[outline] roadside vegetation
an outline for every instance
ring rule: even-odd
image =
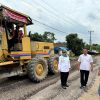
[[[79,38],[77,33],[70,33],[70,34],[65,36],[65,42],[56,42],[62,44],[59,46],[65,46],[65,47],[70,49],[68,50],[71,50],[70,56],[72,60],[73,59],[80,55],[82,52],[82,50],[84,47],[89,49],[90,51],[90,45],[85,43],[83,39]],[[49,32],[45,32],[42,34],[40,34],[36,32],[37,33],[31,34],[29,34],[29,35],[31,39],[31,41],[35,41],[46,42],[50,42],[54,43],[55,39],[56,41],[55,34],[56,33]],[[91,51],[94,51],[100,53],[100,45],[98,44],[92,44],[91,47]]]

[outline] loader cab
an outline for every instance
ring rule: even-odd
[[[28,57],[30,57],[32,56],[30,54],[30,56],[25,55],[28,54],[30,52],[31,52],[30,42],[30,38],[27,35],[27,31],[26,26],[29,25],[33,24],[31,19],[30,17],[26,15],[11,9],[5,6],[1,5],[0,8],[0,48],[1,50],[5,50],[8,51],[9,55],[14,58],[17,59],[15,58],[19,58],[16,60],[21,59],[29,59]],[[26,57],[28,58],[26,58],[24,57],[28,56]]]
[[[8,24],[6,21],[6,29],[8,41],[7,40],[8,44],[8,50],[9,52],[14,51],[22,51],[22,39],[24,36],[23,27],[18,26],[17,24],[12,22],[8,22]]]

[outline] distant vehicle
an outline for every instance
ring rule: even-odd
[[[92,55],[96,55],[100,53],[95,50],[90,51],[89,49],[88,53]]]

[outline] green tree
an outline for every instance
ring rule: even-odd
[[[44,34],[42,35],[36,32],[37,33],[32,34],[30,33],[29,35],[32,41],[36,41],[45,42],[54,42],[55,39],[56,41],[55,34],[54,33],[48,32],[44,32]]]
[[[48,32],[44,32],[43,36],[43,40],[46,42],[54,42],[55,39],[56,41],[55,34],[54,33]]]
[[[43,40],[43,36],[42,35],[38,33],[34,33],[33,35],[32,33],[30,37],[32,41],[38,41],[42,42]]]
[[[72,49],[73,54],[74,52],[76,56],[77,55],[81,54],[82,50],[83,46],[84,48],[84,43],[82,39],[79,39],[77,33],[73,34],[75,33],[72,33],[66,36],[67,46],[71,51]]]
[[[91,48],[93,49],[91,50],[95,50],[99,52],[100,52],[100,45],[98,44],[92,44]],[[86,44],[85,47],[89,49],[88,50],[90,49],[90,45],[88,44]]]
[[[96,50],[96,51],[100,52],[100,45],[96,44],[93,44],[92,46],[92,50]]]

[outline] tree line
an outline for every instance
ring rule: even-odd
[[[48,42],[54,42],[56,40],[55,35],[54,33],[50,32],[45,32],[42,34],[37,33],[31,34],[30,35],[30,39],[33,41]]]
[[[79,38],[77,33],[70,33],[68,36],[67,34],[65,38],[66,42],[65,43],[67,48],[68,48],[76,55],[80,55],[82,52],[82,50],[84,47],[89,49],[90,47],[91,46],[87,44],[83,41],[84,40]],[[50,42],[54,43],[55,39],[56,41],[55,34],[51,32],[44,32],[43,34],[35,33],[30,35],[31,40],[34,41],[46,42]],[[93,44],[92,47],[92,49],[97,50],[99,53],[100,51],[100,45],[96,44]]]

